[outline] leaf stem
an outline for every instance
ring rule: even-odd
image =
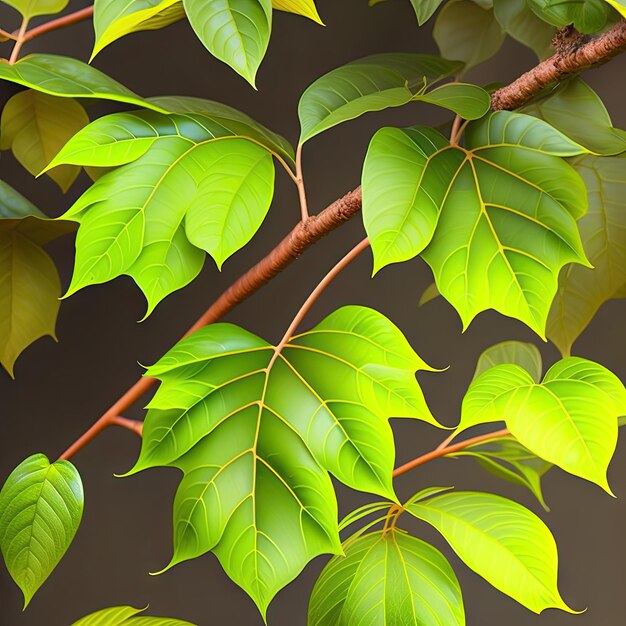
[[[23,18],[22,23],[19,29],[15,38],[15,43],[13,47],[11,55],[9,59],[9,64],[14,64],[18,60],[21,49],[25,40],[25,36],[29,22],[29,18]]]
[[[430,461],[447,455],[464,449],[470,446],[483,442],[505,437],[511,434],[507,428],[502,430],[480,435],[452,445],[445,445],[447,440],[442,444],[430,452],[420,456],[396,468],[393,473],[393,477],[399,476],[417,467],[425,464]]]
[[[450,135],[450,145],[458,145],[458,135],[460,127],[462,122],[462,118],[458,115],[456,115],[453,121],[451,130]]]
[[[304,181],[302,165],[302,150],[303,146],[299,142],[296,152],[296,175],[295,182],[298,188],[301,213],[301,219],[303,222],[309,218],[306,191]]]
[[[0,29],[0,36],[3,37],[16,41],[17,37],[14,34],[7,31],[1,28]]]

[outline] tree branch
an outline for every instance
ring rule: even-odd
[[[554,82],[593,66],[605,63],[621,52],[626,50],[626,20],[621,21],[601,35],[577,46],[570,46],[552,56],[521,76],[510,84],[494,92],[492,96],[492,109],[497,110],[510,110],[518,108],[526,103],[545,88]]]

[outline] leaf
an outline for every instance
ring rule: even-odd
[[[626,18],[626,3],[622,0],[604,0],[607,2],[622,15],[622,17]]]
[[[558,563],[557,546],[551,533],[539,517],[518,503],[496,495],[473,492],[455,492],[436,496],[427,500],[407,505],[407,511],[416,517],[430,524],[439,531],[465,564],[495,587],[535,613],[539,613],[548,608],[555,608],[574,613],[561,598],[557,585]]]
[[[559,276],[559,287],[548,318],[547,336],[557,347],[563,356],[569,356],[573,344],[591,321],[603,303],[615,297],[616,291],[626,283],[626,215],[624,209],[624,199],[626,195],[626,155],[610,157],[588,156],[576,159],[573,164],[585,182],[589,198],[589,211],[578,223],[586,253],[594,269],[568,265]]]
[[[461,592],[457,578],[445,557],[434,547],[397,529],[386,532],[379,531],[349,540],[344,544],[345,555],[334,556],[323,570],[313,589],[308,612],[308,626],[378,626],[383,624],[409,626],[464,626],[466,622]]]
[[[425,86],[432,84],[454,73],[460,68],[460,64],[427,55],[403,53],[390,53],[370,56],[357,60],[333,70],[318,79],[308,87],[301,97],[298,108],[301,127],[300,144],[337,125],[356,118],[365,113],[405,105],[422,92]]]
[[[176,619],[144,616],[136,616],[146,609],[138,609],[128,606],[119,606],[104,609],[97,611],[74,622],[72,626],[195,626],[189,622]]]
[[[443,2],[443,0],[410,0],[415,10],[419,25],[421,26],[428,21]]]
[[[34,17],[44,15],[56,14],[64,10],[70,0],[2,0],[2,2],[14,8],[22,15],[25,20],[29,20]]]
[[[73,464],[64,460],[51,464],[43,454],[35,454],[26,459],[16,467],[7,479],[0,493],[0,547],[10,575],[23,592],[26,608],[35,593],[52,572],[70,545],[77,530],[82,516],[84,496],[80,477]]]
[[[558,271],[569,262],[587,263],[575,222],[586,210],[584,183],[569,165],[555,155],[578,154],[583,150],[547,124],[537,126],[538,120],[515,113],[498,112],[471,126],[466,135],[468,148],[452,145],[436,130],[420,127],[402,130],[387,128],[380,130],[371,141],[363,171],[363,219],[374,253],[374,272],[391,263],[405,261],[421,253],[433,270],[439,292],[459,311],[465,329],[479,311],[492,308],[521,320],[543,337],[549,306],[556,291]]]
[[[352,488],[373,493],[395,500],[392,484],[394,445],[388,417],[413,417],[436,425],[413,374],[417,369],[430,369],[413,351],[400,331],[380,313],[363,307],[341,307],[310,331],[294,336],[275,357],[275,348],[253,334],[230,324],[215,324],[202,329],[176,346],[146,373],[163,381],[151,403],[145,424],[141,455],[131,473],[157,466],[179,467],[184,473],[174,504],[174,554],[169,566],[214,551],[228,575],[254,599],[263,615],[273,596],[299,573],[317,554],[341,552],[338,536],[336,501],[328,472]]]
[[[133,32],[161,29],[183,18],[185,14],[181,0],[134,0],[130,3],[126,0],[95,0],[93,21],[95,33],[95,41],[91,59],[95,57],[101,50],[118,39]]]
[[[268,47],[272,23],[272,0],[214,0],[210,2],[203,0],[182,0],[190,23],[199,39],[213,55],[230,66],[253,86],[255,86],[256,74]]]
[[[543,496],[541,484],[541,477],[554,465],[541,459],[524,447],[513,437],[503,437],[495,440],[473,445],[462,451],[454,453],[449,456],[458,457],[467,456],[475,458],[486,471],[497,477],[529,489],[538,500],[545,510],[549,510]]]
[[[204,260],[203,250],[211,254],[219,267],[230,255],[248,242],[262,223],[270,207],[274,186],[274,170],[271,155],[263,148],[243,138],[217,142],[211,138],[197,143],[181,136],[162,139],[136,160],[100,177],[63,217],[80,222],[76,243],[76,258],[73,276],[65,298],[88,285],[106,282],[124,274],[132,276],[145,294],[148,304],[147,316],[165,296],[189,283],[201,270]]]
[[[55,265],[41,246],[53,239],[74,229],[70,223],[47,219],[45,215],[20,194],[0,180],[0,363],[12,377],[14,363],[24,349],[39,338],[48,335],[55,337],[55,324],[59,307],[60,281]]]
[[[89,122],[86,111],[76,100],[69,98],[60,98],[31,90],[26,90],[17,93],[8,101],[3,110],[0,125],[0,149],[5,150],[12,149],[15,158],[33,175],[39,174],[69,139]],[[48,175],[57,183],[64,192],[70,187],[80,172],[80,167],[62,166],[49,171]]]
[[[618,154],[626,151],[626,133],[613,127],[610,117],[601,99],[582,79],[576,77],[560,83],[550,91],[546,97],[525,107],[524,112],[544,120],[579,144],[596,154],[609,155]]]
[[[442,58],[464,62],[464,72],[485,61],[497,53],[503,42],[505,35],[495,17],[492,9],[484,9],[471,0],[450,0],[438,14],[433,31],[433,36],[439,48]]]
[[[418,306],[420,307],[437,298],[441,295],[438,290],[436,284],[433,282],[425,289],[419,299]]]
[[[499,365],[486,371],[472,382],[463,401],[459,432],[473,425],[503,420],[517,440],[539,457],[560,467],[570,473],[595,483],[611,494],[605,475],[617,443],[617,418],[626,413],[626,391],[617,377],[607,369],[591,361],[575,357],[560,360],[548,370],[541,383],[537,384],[526,370],[516,365]]]
[[[161,109],[141,98],[119,83],[98,70],[78,60],[69,57],[47,54],[32,54],[22,58],[13,64],[9,64],[6,60],[0,58],[0,80],[6,80],[50,95],[68,98],[92,98],[116,101],[156,110]]]
[[[572,24],[576,30],[582,33],[594,33],[603,29],[609,20],[611,11],[605,0],[528,0],[530,8],[543,20],[560,28]]]
[[[314,0],[273,0],[272,3],[274,9],[297,14],[308,18],[316,22],[321,25],[323,25],[315,4]]]
[[[414,98],[414,99],[432,104],[449,109],[464,119],[473,120],[483,117],[490,110],[491,98],[487,91],[475,85],[464,83],[448,83],[429,92]]]
[[[541,20],[529,7],[526,0],[494,0],[494,16],[504,31],[514,39],[533,50],[541,60],[553,54],[552,39],[555,33],[555,28]]]
[[[543,370],[541,353],[535,345],[531,343],[511,340],[496,344],[485,350],[479,357],[473,379],[477,378],[481,374],[492,367],[503,364],[511,364],[518,365],[527,371],[531,376],[535,382],[540,382]]]

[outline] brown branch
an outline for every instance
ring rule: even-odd
[[[568,46],[521,76],[517,80],[493,93],[492,98],[492,109],[497,110],[510,110],[518,108],[527,102],[549,85],[568,76],[575,74],[587,68],[605,63],[626,49],[626,20],[621,21],[601,35],[577,46]]]
[[[90,6],[69,14],[50,21],[29,30],[25,34],[23,38],[23,42],[29,41],[43,34],[84,20],[89,18],[93,15],[94,7]]]

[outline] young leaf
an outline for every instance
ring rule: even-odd
[[[365,113],[405,105],[423,91],[424,87],[454,73],[460,68],[460,64],[428,55],[401,53],[392,53],[369,56],[333,70],[312,83],[302,95],[298,109],[301,127],[300,143],[303,144],[315,136],[339,124],[357,118]]]
[[[72,626],[195,626],[189,622],[176,619],[145,616],[137,616],[146,609],[138,609],[128,606],[119,606],[100,610],[84,617],[73,623]]]
[[[464,83],[448,83],[448,84],[438,87],[424,94],[415,97],[414,100],[425,102],[449,109],[463,118],[469,120],[474,120],[483,117],[490,109],[491,100],[487,91],[475,85]]]
[[[99,178],[64,216],[79,222],[74,273],[66,297],[88,285],[106,282],[122,274],[131,275],[147,297],[149,314],[166,295],[186,285],[197,276],[204,262],[203,250],[209,253],[220,267],[229,256],[248,242],[260,226],[270,208],[274,186],[274,169],[270,153],[261,146],[243,139],[224,141],[205,140],[199,143],[179,136],[160,140],[138,159]]]
[[[579,144],[596,154],[607,155],[619,154],[626,151],[626,132],[613,127],[610,117],[601,99],[582,79],[576,77],[560,83],[552,89],[546,97],[523,108],[524,112],[544,120]]]
[[[585,182],[589,198],[589,211],[578,223],[586,253],[594,269],[570,265],[563,270],[559,277],[559,287],[548,318],[547,336],[557,347],[563,356],[569,356],[573,343],[585,329],[603,303],[615,297],[616,291],[626,283],[626,213],[623,208],[626,195],[626,155],[610,157],[587,156],[574,160],[573,164]]]
[[[587,263],[575,222],[586,210],[586,194],[583,181],[569,165],[555,155],[580,154],[583,150],[559,132],[529,116],[500,111],[474,124],[467,134],[467,148],[452,145],[435,130],[417,127],[410,129],[382,129],[372,138],[363,169],[363,218],[374,252],[374,272],[391,263],[407,260],[421,253],[433,270],[438,289],[457,309],[466,328],[479,311],[492,308],[521,320],[543,337],[549,306],[556,291],[558,271],[569,262]]]
[[[322,22],[316,7],[314,0],[273,0],[272,3],[274,9],[292,13],[304,16],[322,25]]]
[[[492,8],[483,8],[471,0],[450,0],[439,13],[434,25],[433,36],[439,48],[442,57],[449,59],[463,62],[465,71],[481,63],[496,54],[503,42],[505,35],[495,17]]]
[[[270,37],[272,21],[272,0],[214,0],[210,2],[203,0],[183,0],[184,8],[190,23],[199,39],[213,55],[230,66],[255,87],[256,73],[266,52]]]
[[[134,0],[130,3],[126,0],[95,0],[93,21],[95,33],[95,41],[92,55],[92,59],[104,48],[118,39],[131,33],[146,30],[153,30],[165,27],[181,19],[185,16],[182,0]]]
[[[626,413],[626,390],[617,377],[599,364],[581,358],[572,357],[562,360],[551,367],[540,384],[535,383],[527,371],[516,365],[500,365],[489,369],[472,382],[463,401],[460,431],[477,424],[503,420],[516,439],[539,457],[560,467],[571,474],[579,476],[597,484],[610,493],[606,473],[617,443],[617,418]]]
[[[274,595],[297,575],[307,562],[322,552],[340,553],[336,503],[329,472],[350,487],[395,499],[392,484],[394,445],[388,417],[413,417],[436,425],[413,374],[417,369],[430,369],[415,353],[399,330],[381,314],[363,307],[349,306],[336,311],[311,330],[294,336],[276,357],[275,348],[260,338],[230,324],[214,324],[183,340],[146,373],[163,381],[149,407],[140,456],[132,472],[156,466],[177,466],[184,473],[174,504],[174,554],[169,566],[214,550],[228,575],[251,595],[263,614]]]
[[[605,0],[527,0],[532,10],[543,20],[560,28],[572,24],[576,30],[582,33],[594,33],[600,31],[606,26],[611,14],[611,9]]]
[[[40,92],[59,97],[104,99],[131,104],[160,111],[161,109],[138,96],[119,83],[98,70],[78,60],[68,57],[46,54],[32,54],[22,58],[12,65],[0,58],[0,81],[4,80],[25,86]]]
[[[14,8],[27,20],[37,16],[55,14],[61,12],[68,4],[69,0],[2,0],[2,2]]]
[[[384,624],[408,626],[464,626],[466,622],[461,592],[458,581],[449,563],[435,547],[396,529],[386,532],[379,531],[349,540],[344,545],[345,555],[334,556],[323,570],[313,589],[308,612],[308,626],[378,626]]]
[[[439,531],[465,564],[499,590],[508,595],[533,612],[539,613],[548,608],[556,608],[569,612],[573,612],[562,599],[557,587],[558,563],[557,548],[553,536],[542,520],[529,510],[515,502],[496,495],[473,492],[455,492],[436,496],[427,500],[407,505],[406,510],[419,519],[427,522]]]
[[[90,121],[83,106],[72,98],[60,98],[32,90],[25,90],[14,95],[5,105],[0,122],[0,150],[12,150],[15,157],[31,174],[36,175],[41,172],[69,139]],[[73,166],[62,166],[48,171],[48,175],[55,181],[64,192],[70,187],[80,172],[80,168]]]
[[[24,349],[40,337],[48,335],[55,337],[55,324],[59,307],[60,281],[55,265],[41,246],[53,239],[75,229],[71,223],[49,219],[25,198],[6,183],[0,180],[0,363],[13,377],[13,367],[17,358]]]
[[[36,591],[52,572],[70,545],[77,530],[82,516],[84,497],[80,476],[74,466],[68,461],[57,461],[51,465],[43,454],[36,454],[29,457],[17,466],[7,479],[0,493],[0,547],[9,573],[24,594],[25,606],[29,603]]]
[[[492,367],[503,364],[511,364],[518,365],[528,371],[535,382],[540,382],[543,370],[541,353],[535,345],[531,343],[511,340],[496,344],[485,350],[479,357],[473,379],[475,379],[481,374]]]
[[[533,50],[541,60],[553,54],[552,39],[555,32],[555,28],[541,20],[529,7],[526,0],[494,0],[493,6],[495,17],[504,31],[514,39]]]

